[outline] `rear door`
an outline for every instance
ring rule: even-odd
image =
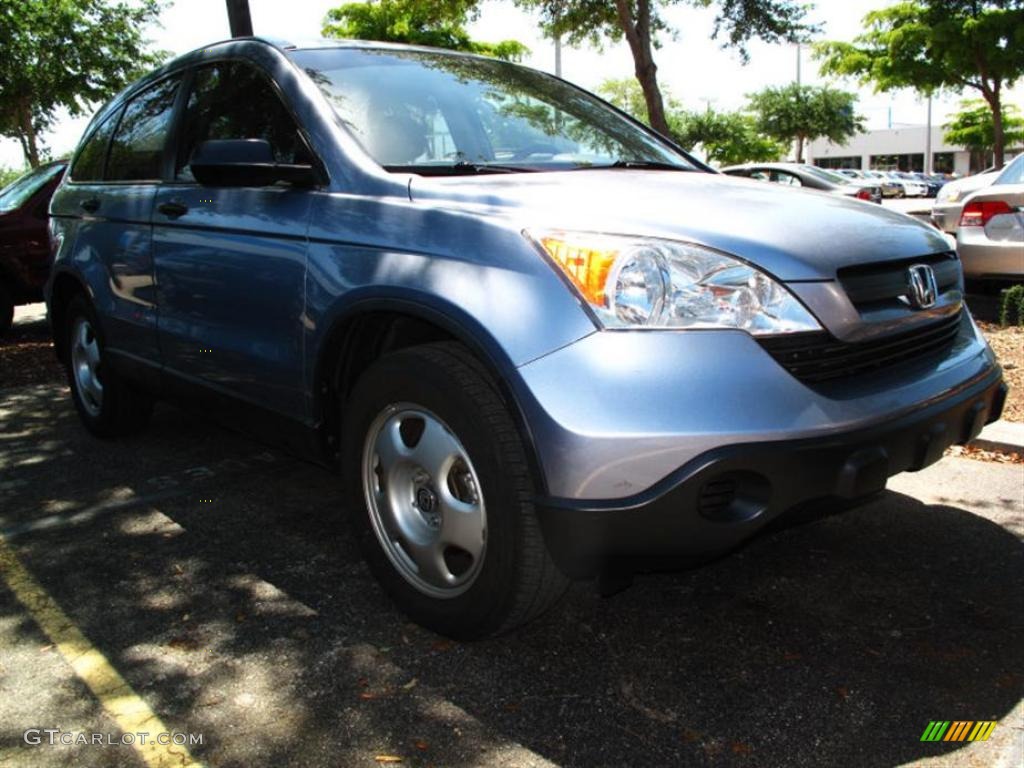
[[[111,353],[153,365],[159,365],[154,278],[150,221],[156,192],[165,171],[165,155],[175,101],[183,77],[176,73],[145,89],[99,126],[77,157],[71,171],[71,182],[61,197],[62,212],[72,212],[80,217],[75,231],[74,262],[90,286],[106,339],[106,346]]]
[[[159,308],[159,333],[166,373],[213,388],[285,414],[299,416],[303,411],[302,336],[307,231],[312,192],[282,184],[265,187],[204,187],[196,183],[188,165],[193,152],[203,140],[264,138],[272,145],[278,163],[311,163],[312,154],[280,92],[265,72],[245,61],[222,61],[198,67],[193,73],[178,135],[172,181],[158,192],[154,213],[154,252]]]

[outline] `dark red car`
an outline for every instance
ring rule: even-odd
[[[8,331],[13,321],[14,306],[42,300],[42,288],[48,276],[50,264],[47,224],[50,199],[60,180],[67,163],[63,160],[46,164],[19,178],[0,191],[0,336]]]

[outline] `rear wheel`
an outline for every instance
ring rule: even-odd
[[[396,603],[417,622],[442,634],[463,639],[477,638],[509,629],[541,614],[563,593],[568,581],[549,557],[533,508],[534,485],[520,435],[490,376],[460,344],[444,343],[406,349],[381,358],[362,375],[350,398],[343,430],[343,471],[351,516],[361,549],[372,571]]]
[[[103,336],[94,310],[84,298],[76,297],[69,304],[66,315],[67,350],[65,364],[73,401],[81,419],[88,430],[99,437],[113,437],[131,434],[142,430],[148,424],[153,408],[152,398],[119,375],[106,361]]]
[[[13,323],[14,305],[12,296],[6,285],[0,282],[0,336],[5,335],[11,328]]]

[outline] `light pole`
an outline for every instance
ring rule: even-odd
[[[924,173],[930,176],[933,168],[932,149],[932,94],[929,92],[927,100],[927,121],[925,147],[925,155],[923,167]]]
[[[248,37],[253,35],[253,28],[248,0],[226,0],[227,9],[231,36],[234,38],[239,37]]]

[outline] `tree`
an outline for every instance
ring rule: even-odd
[[[676,113],[671,120],[675,140],[685,147],[702,146],[708,161],[720,166],[751,162],[765,162],[778,160],[787,150],[785,145],[761,133],[756,118],[743,112],[716,111],[709,110]]]
[[[945,127],[944,137],[947,143],[966,148],[979,159],[979,164],[983,167],[989,164],[988,159],[995,147],[994,124],[991,111],[986,103],[981,100],[962,101],[960,110]],[[1024,120],[1015,104],[1007,104],[1003,106],[1001,118],[1004,142],[1010,146],[1024,141]]]
[[[490,43],[472,40],[463,26],[478,15],[479,0],[375,0],[371,2],[353,2],[329,10],[321,30],[326,37],[372,40],[422,45],[476,53],[512,61],[521,60],[530,50],[522,43],[512,40]]]
[[[72,116],[85,114],[120,91],[143,71],[159,62],[163,54],[148,51],[143,29],[158,16],[161,0],[144,0],[111,2],[102,0],[5,0],[0,7],[0,112],[0,135],[17,139],[21,144],[26,163],[37,168],[41,159],[40,134],[49,128],[58,109],[63,107]]]
[[[679,145],[689,149],[700,143],[709,161],[722,166],[740,163],[777,160],[786,150],[785,146],[759,132],[756,119],[751,115],[740,112],[715,111],[710,109],[702,111],[686,111],[666,90],[663,94],[670,135]],[[642,122],[648,122],[647,108],[641,88],[635,79],[606,80],[598,89],[598,93],[613,104]]]
[[[864,83],[873,83],[878,91],[912,88],[927,95],[944,88],[958,93],[969,88],[979,92],[991,110],[996,163],[1001,165],[1004,159],[1005,139],[1002,121],[1002,92],[1024,74],[1024,0],[905,0],[893,6],[868,13],[864,20],[867,31],[855,38],[853,43],[825,42],[815,46],[816,56],[822,60],[824,73],[857,76]]]
[[[660,33],[671,32],[660,11],[665,5],[683,2],[692,6],[705,8],[713,6],[717,9],[714,38],[724,33],[729,45],[738,49],[742,58],[747,60],[746,43],[756,37],[770,42],[795,41],[804,37],[813,28],[802,23],[806,10],[804,4],[788,0],[652,0],[515,0],[521,7],[540,10],[545,31],[551,37],[561,36],[571,44],[589,43],[598,46],[602,40],[627,41],[634,61],[635,76],[642,89],[652,128],[666,135],[670,133],[663,98],[658,82],[654,53]]]
[[[864,119],[855,113],[856,95],[826,86],[814,86],[792,83],[782,87],[769,87],[748,96],[750,109],[757,117],[758,127],[764,134],[781,142],[791,142],[795,140],[797,144],[796,157],[797,162],[803,162],[804,144],[808,141],[824,137],[835,143],[840,144],[859,132],[863,131]]]

